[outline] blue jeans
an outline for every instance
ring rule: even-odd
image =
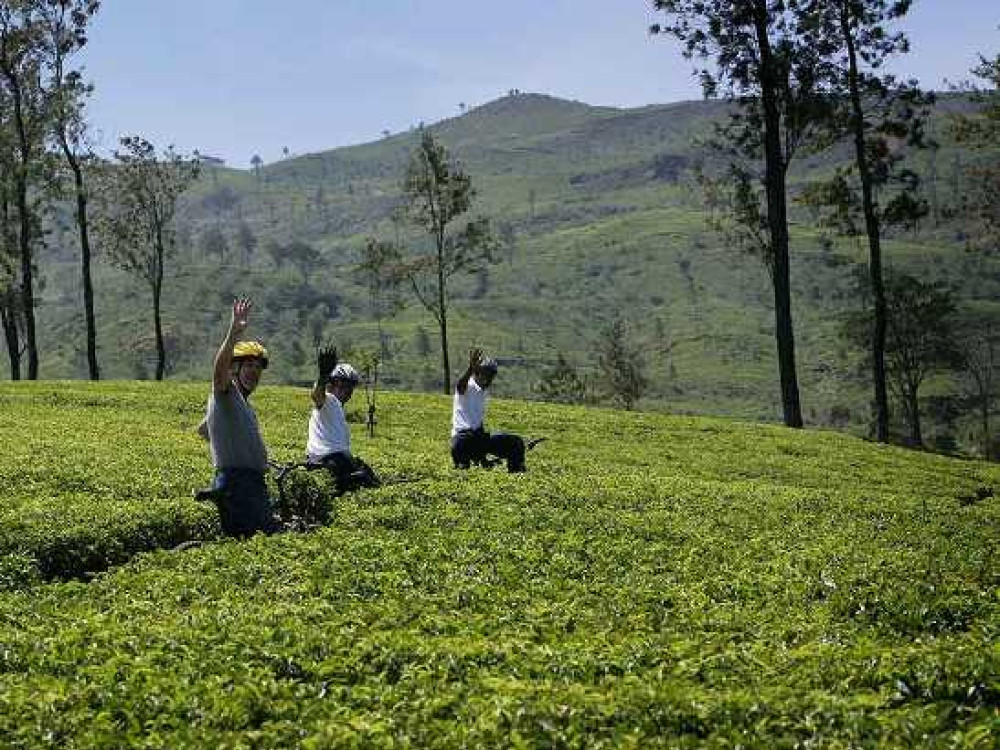
[[[455,468],[468,469],[471,463],[484,463],[489,453],[507,461],[508,472],[525,472],[525,445],[523,439],[516,435],[504,433],[491,434],[480,428],[476,430],[461,430],[451,441],[451,453]]]
[[[248,537],[258,532],[269,534],[277,531],[281,528],[274,516],[274,506],[268,495],[263,473],[255,470],[239,468],[235,469],[217,469],[212,488],[221,492],[218,505],[223,532],[228,536]]]

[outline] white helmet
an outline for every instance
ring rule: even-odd
[[[353,366],[347,363],[340,363],[329,374],[329,381],[340,381],[347,382],[353,385],[357,385],[361,379],[359,374]]]

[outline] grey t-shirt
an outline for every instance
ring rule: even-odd
[[[264,472],[267,468],[267,452],[261,436],[255,413],[236,386],[231,386],[225,393],[217,394],[213,392],[208,401],[206,416],[213,464],[216,469],[246,468]]]

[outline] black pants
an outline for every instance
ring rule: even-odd
[[[213,489],[219,491],[217,501],[222,529],[227,536],[248,537],[259,532],[269,534],[274,533],[281,528],[274,516],[274,505],[268,496],[263,472],[248,469],[237,468],[235,469],[217,469],[213,483]]]
[[[504,433],[491,434],[480,428],[476,430],[461,430],[451,441],[451,453],[455,468],[466,469],[473,463],[484,463],[488,455],[493,455],[506,460],[509,472],[525,472],[525,445],[523,439],[516,435]]]
[[[346,453],[333,453],[322,457],[316,462],[324,465],[333,477],[335,481],[338,493],[365,487],[378,487],[381,483],[374,471],[361,459]]]

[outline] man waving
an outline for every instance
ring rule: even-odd
[[[267,451],[261,436],[256,414],[248,402],[268,364],[268,352],[259,341],[236,341],[248,326],[252,302],[247,298],[239,298],[233,302],[231,321],[228,332],[215,357],[212,393],[208,401],[206,416],[197,431],[210,442],[212,459],[216,471],[213,487],[218,504],[223,532],[230,536],[247,537],[257,532],[272,533],[280,528],[273,515],[273,504],[268,496],[264,477],[267,469]]]
[[[489,434],[484,427],[487,397],[487,390],[493,382],[498,370],[497,362],[491,358],[484,358],[482,349],[471,349],[468,368],[457,382],[453,404],[453,420],[451,436],[451,454],[456,468],[467,469],[472,462],[483,462],[489,453],[506,460],[509,472],[525,472],[525,442],[517,435],[502,433]]]

